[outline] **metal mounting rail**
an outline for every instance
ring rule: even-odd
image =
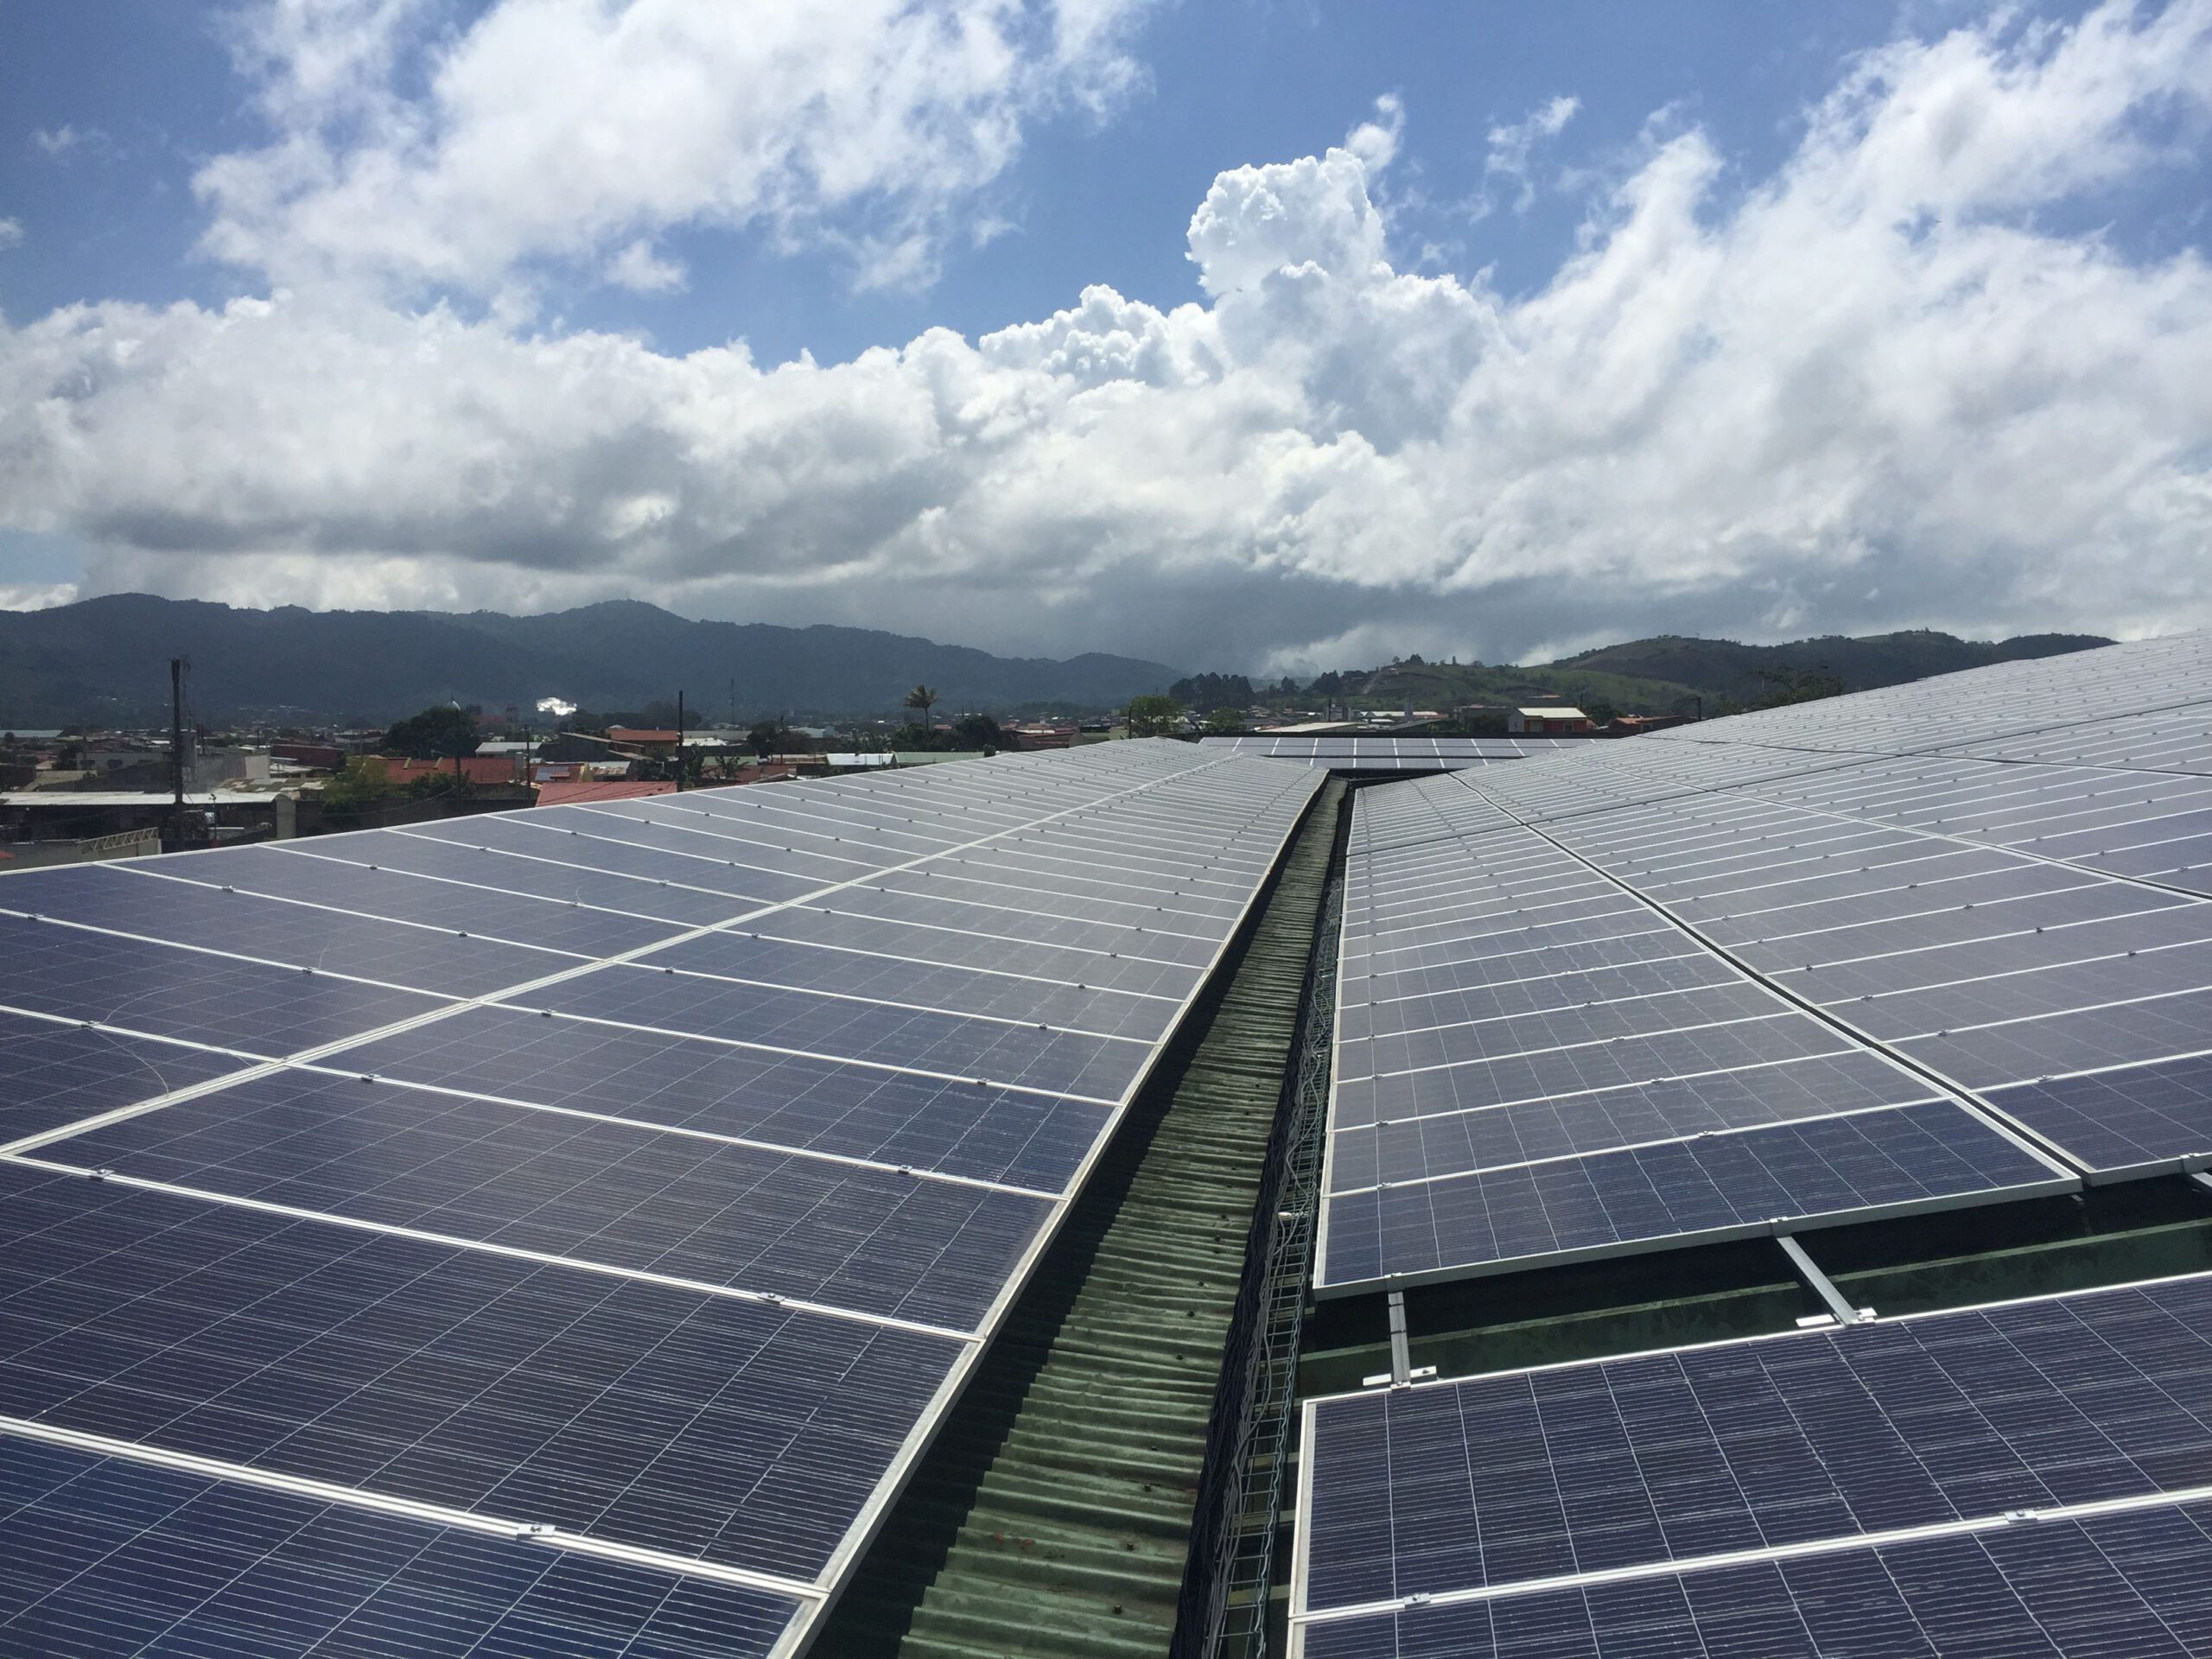
[[[1855,1308],[1793,1236],[1777,1231],[1776,1239],[1800,1276],[1821,1300],[1836,1324],[1847,1325],[1869,1321],[1874,1317],[1872,1310]]]

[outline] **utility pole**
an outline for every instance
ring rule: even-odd
[[[182,694],[181,690],[186,658],[180,657],[171,658],[172,698],[172,744],[171,764],[174,793],[174,850],[182,850],[185,836],[185,772],[183,749]]]
[[[684,692],[679,688],[676,740],[676,786],[678,793],[684,790]]]

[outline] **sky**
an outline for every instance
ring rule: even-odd
[[[534,611],[635,597],[696,617],[879,626],[1023,656],[1116,651],[1194,670],[1302,674],[1422,654],[1521,662],[1659,631],[1759,640],[1929,626],[1979,637],[2056,629],[2133,636],[2202,626],[2212,610],[2212,0],[2126,5],[1668,0],[1536,6],[1405,0],[0,0],[0,608],[138,590],[257,606]]]

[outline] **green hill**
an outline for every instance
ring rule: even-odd
[[[1414,660],[1339,675],[1337,695],[1368,707],[1411,706],[1447,711],[1473,704],[1497,707],[1556,699],[1607,706],[1620,713],[1659,714],[1688,710],[1700,698],[1707,715],[1757,703],[1768,689],[1760,674],[1819,674],[1839,678],[1846,690],[1866,690],[2004,661],[2045,657],[2112,643],[2093,635],[2037,634],[1989,642],[1970,641],[1929,630],[1856,638],[1830,636],[1769,646],[1667,635],[1608,645],[1545,664],[1439,664]]]
[[[1730,641],[1664,636],[1602,647],[1549,665],[1553,671],[1594,672],[1691,686],[1709,696],[1752,701],[1761,690],[1760,671],[1828,673],[1841,679],[1847,690],[1866,690],[1996,663],[2052,656],[2112,643],[2094,635],[2036,634],[1990,642],[1969,641],[1934,631],[1916,630],[1858,638],[1827,636],[1770,646],[1750,646]]]

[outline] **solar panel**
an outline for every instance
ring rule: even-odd
[[[228,887],[291,901],[318,915],[329,911],[427,925],[498,940],[596,957],[672,938],[683,930],[673,923],[658,922],[605,908],[580,906],[534,893],[508,893],[458,881],[411,877],[390,868],[372,870],[327,855],[321,839],[284,849],[264,845],[211,851],[186,861],[138,861],[116,867],[130,874]],[[354,845],[350,838],[328,842],[330,852]]]
[[[175,1038],[261,1056],[302,1052],[464,1005],[455,1001],[354,980],[336,971],[286,967],[0,913],[0,1007],[101,1023],[129,1033]],[[11,875],[0,898],[35,906],[34,871]]]
[[[41,1147],[38,1159],[160,1183],[722,1287],[738,1287],[967,1333],[978,1327],[1051,1207],[1050,1194],[912,1173],[874,1163],[840,1161],[475,1097],[302,1071],[266,1074]]]
[[[1872,1654],[1929,1659],[1967,1654],[2124,1655],[2129,1659],[2189,1659],[2212,1648],[2212,1503],[2171,1504],[2022,1525],[1999,1523],[1973,1532],[1869,1548],[1469,1602],[1421,1605],[1402,1611],[1301,1626],[1293,1649],[1308,1659],[1607,1659],[1613,1655],[1791,1655],[1810,1659],[1855,1659]]]
[[[244,1056],[116,1033],[63,1020],[0,1013],[0,1144],[10,1143],[240,1071],[253,1064]]]
[[[1298,763],[1335,772],[1446,772],[1478,768],[1550,750],[1559,741],[1538,737],[1478,738],[1415,734],[1263,734],[1255,735],[1203,737],[1199,742],[1207,748]]]
[[[702,1576],[677,1576],[505,1535],[86,1452],[0,1433],[0,1644],[11,1652],[101,1659],[156,1655],[225,1659],[308,1659],[308,1655],[467,1653],[485,1659],[542,1659],[542,1656],[627,1653],[674,1659],[747,1659],[768,1654],[798,1609],[787,1597]]]
[[[808,1583],[822,1570],[964,1345],[956,1338],[316,1221],[10,1164],[0,1166],[0,1277],[8,1322],[0,1334],[0,1408],[7,1416],[532,1524]]]
[[[331,1062],[394,1080],[458,1089],[521,1103],[582,1110],[636,1122],[753,1140],[766,1145],[1059,1191],[1071,1179],[1110,1114],[1095,1103],[895,1070],[798,1057],[618,1026],[485,1007],[346,1051]]]
[[[356,980],[461,997],[480,995],[576,967],[588,957],[478,938],[461,930],[398,923],[290,905],[184,882],[142,879],[120,864],[94,864],[56,870],[23,897],[46,921],[109,930],[133,938],[213,947],[242,959],[286,968],[340,969]]]
[[[1624,1639],[1641,1586],[1656,1628],[1724,1628],[1735,1602],[1724,1573],[1745,1568],[1779,1618],[1821,1584],[1885,1571],[1879,1546],[1914,1548],[1971,1541],[2032,1567],[2037,1548],[2005,1541],[2069,1524],[2127,1539],[2138,1522],[2202,1560],[2205,1542],[2190,1539],[2212,1480],[2212,1274],[2133,1287],[1342,1396],[1307,1404],[1300,1551],[1293,1606],[1309,1655],[1461,1651],[1441,1640],[1491,1641],[1499,1653],[1578,1652],[1572,1640]],[[1895,1579],[1889,1601],[1916,1613],[1946,1577],[1936,1566]],[[2062,1600],[2064,1580],[2031,1574],[2022,1597]],[[1816,1652],[1867,1652],[1832,1624]],[[2156,1575],[2132,1580],[2155,1607],[2171,1589]],[[2198,1582],[2179,1605],[2200,1616],[2210,1607]],[[1537,1644],[1547,1627],[1572,1634],[1558,1649]]]
[[[430,1504],[445,1531],[552,1527],[565,1552],[532,1544],[513,1595],[423,1615],[497,1646],[581,1615],[546,1595],[630,1552],[602,1593],[626,1651],[757,1651],[800,1640],[1000,1316],[1103,1140],[1237,927],[1320,781],[1319,774],[1158,742],[823,782],[461,820],[121,867],[28,873],[0,884],[0,1038],[23,1057],[0,1111],[0,1446],[10,1433],[75,1434],[117,1470],[197,1456],[219,1505],[270,1488],[351,1511]],[[31,1584],[21,1605],[60,1631],[83,1598]],[[156,1516],[130,1534],[149,1559],[185,1549]],[[359,1605],[381,1618],[423,1593],[365,1584]],[[264,1549],[240,1573],[295,1574],[296,1558]],[[754,1599],[709,1608],[734,1573]]]

